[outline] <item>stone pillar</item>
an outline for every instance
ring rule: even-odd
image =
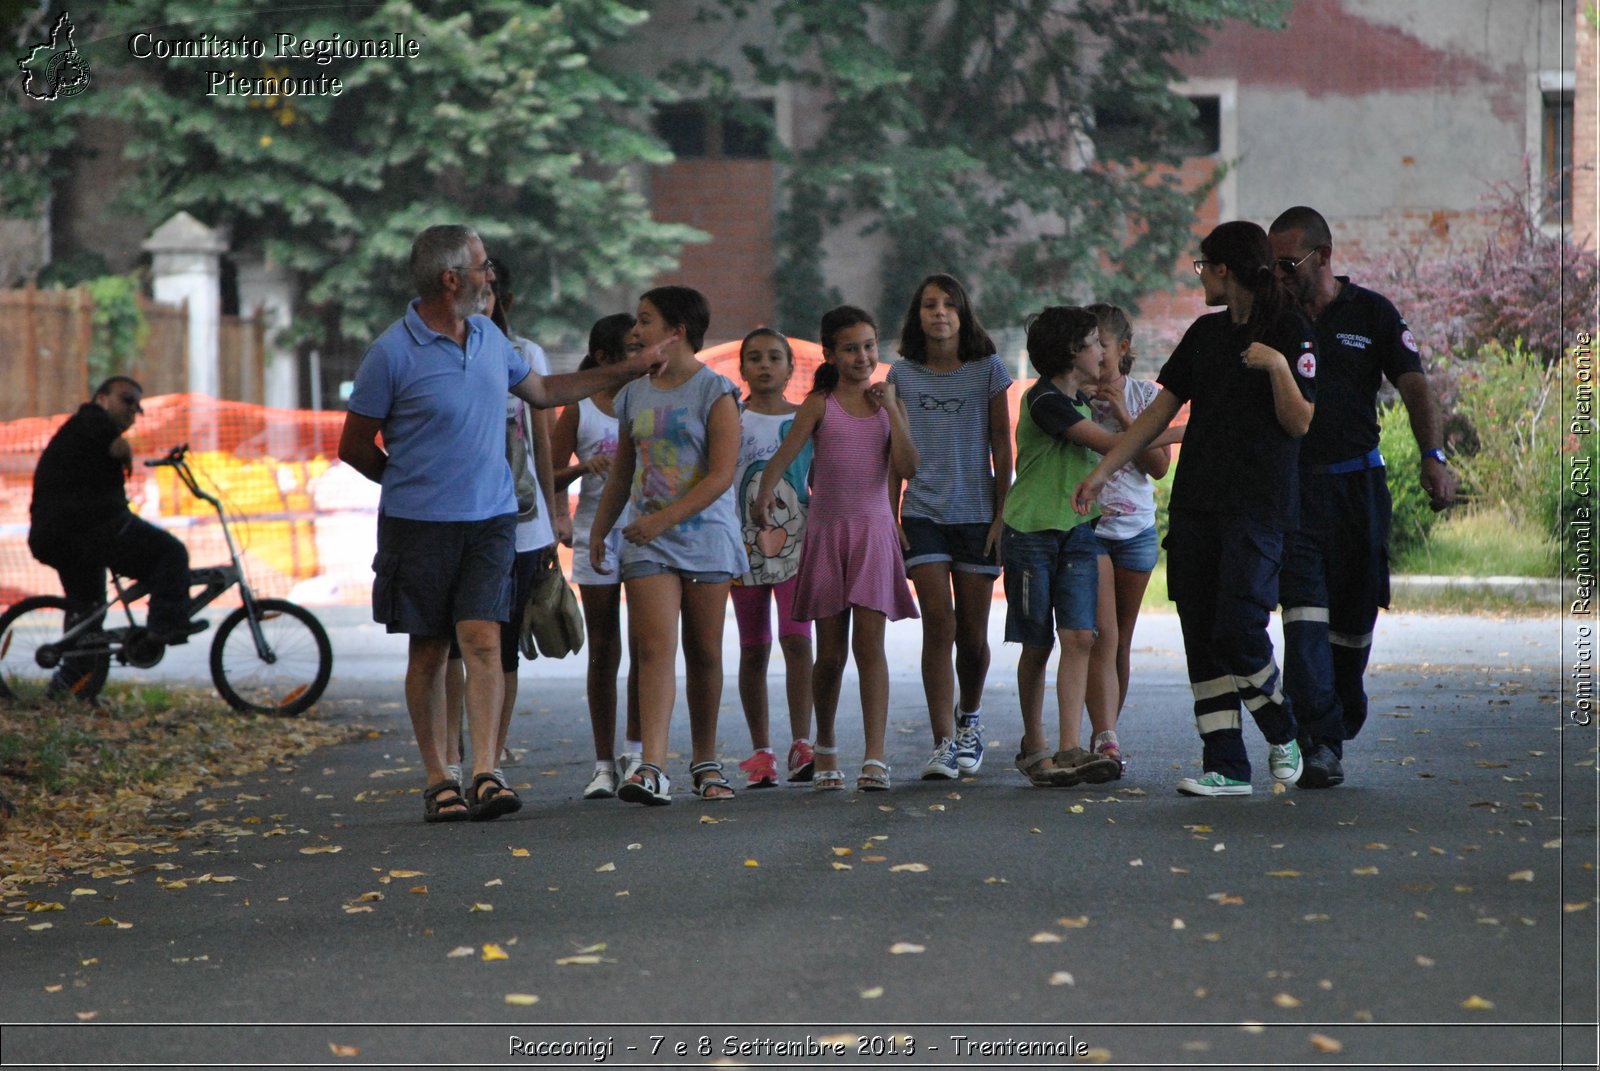
[[[179,212],[155,230],[141,247],[153,254],[153,294],[156,301],[187,307],[188,363],[188,391],[213,397],[220,396],[219,352],[221,304],[220,281],[220,256],[228,247],[218,234],[186,212]]]
[[[1600,88],[1597,84],[1597,63],[1600,59],[1600,35],[1587,17],[1588,3],[1578,3],[1576,7],[1572,166],[1572,241],[1593,248],[1600,243],[1600,145],[1597,141],[1597,127],[1600,123]]]
[[[263,324],[266,343],[265,388],[264,403],[270,407],[291,409],[300,407],[298,366],[295,353],[279,341],[283,331],[292,323],[293,283],[289,270],[265,258],[252,257],[239,260],[237,279],[241,315],[258,317]]]

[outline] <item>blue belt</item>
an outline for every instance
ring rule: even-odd
[[[1368,453],[1362,456],[1326,465],[1308,467],[1306,471],[1313,475],[1336,474],[1346,474],[1384,467],[1385,463],[1379,449],[1375,447]]]

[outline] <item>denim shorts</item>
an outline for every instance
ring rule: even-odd
[[[982,551],[991,526],[983,523],[945,524],[921,517],[901,517],[901,527],[910,545],[904,552],[904,564],[908,571],[918,566],[933,563],[949,563],[953,571],[968,572],[998,577],[1001,572],[997,551],[986,557]]]
[[[1053,647],[1057,630],[1095,630],[1098,594],[1098,558],[1105,553],[1090,524],[1075,525],[1070,531],[1052,530],[1024,533],[1006,526],[1003,537],[1007,607],[1004,641],[1035,647]]]
[[[456,623],[464,620],[507,621],[512,601],[512,570],[515,557],[515,514],[507,514],[480,521],[447,522],[404,519],[380,514],[372,596],[374,620],[387,626],[387,632],[442,639],[454,635]]]
[[[635,580],[657,575],[676,574],[682,581],[711,584],[730,583],[736,574],[726,571],[690,571],[678,569],[661,562],[645,560],[637,560],[622,564],[622,581]]]
[[[1127,539],[1108,539],[1102,536],[1096,536],[1116,568],[1134,572],[1149,573],[1156,567],[1159,554],[1159,543],[1156,526],[1152,525]]]

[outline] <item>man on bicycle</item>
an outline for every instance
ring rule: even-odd
[[[123,484],[132,469],[132,450],[124,435],[142,412],[142,387],[133,379],[120,375],[107,378],[54,435],[42,454],[34,475],[29,548],[36,559],[58,571],[64,594],[77,614],[93,608],[106,599],[106,568],[144,582],[150,591],[149,629],[162,643],[179,645],[208,625],[205,621],[188,622],[189,555],[184,545],[169,533],[137,517],[130,511]]]

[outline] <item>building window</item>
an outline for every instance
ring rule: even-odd
[[[1183,93],[1183,97],[1194,108],[1193,117],[1174,141],[1173,147],[1179,156],[1187,158],[1216,155],[1221,150],[1221,98],[1214,94],[1197,94]],[[1125,159],[1132,154],[1132,148],[1141,138],[1143,121],[1132,113],[1119,107],[1116,101],[1107,101],[1096,106],[1094,140],[1100,158]]]
[[[679,159],[766,159],[771,157],[773,102],[769,100],[743,100],[734,108],[719,107],[708,101],[679,102],[660,106],[655,113],[655,131]]]
[[[1572,177],[1572,142],[1574,111],[1574,91],[1569,83],[1564,87],[1542,87],[1540,136],[1544,207],[1543,222],[1548,224],[1571,223]]]

